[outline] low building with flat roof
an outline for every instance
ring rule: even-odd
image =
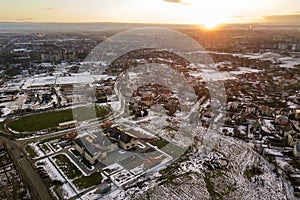
[[[70,121],[61,123],[59,123],[58,127],[60,130],[64,129],[73,128],[77,126],[78,124],[79,123],[75,120]]]

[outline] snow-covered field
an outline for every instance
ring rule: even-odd
[[[162,199],[230,199],[245,199],[249,200],[266,199],[287,199],[284,185],[286,180],[278,177],[274,171],[275,167],[255,152],[252,149],[248,144],[230,137],[220,137],[213,151],[206,155],[200,148],[195,149],[187,154],[185,158],[178,163],[171,166],[159,173],[149,175],[138,181],[139,187],[135,186],[123,191],[118,194],[114,193],[103,199]],[[213,167],[216,162],[223,159],[228,160],[228,166],[221,168]]]
[[[260,70],[244,67],[239,67],[239,70],[237,71],[219,71],[211,69],[202,69],[202,72],[196,72],[188,73],[192,76],[197,78],[198,77],[204,78],[204,80],[219,80],[232,79],[236,79],[235,75],[243,74],[248,73],[259,73],[260,71]]]

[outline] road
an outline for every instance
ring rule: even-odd
[[[87,120],[85,124],[79,127],[63,130],[48,134],[38,136],[30,138],[26,138],[14,141],[7,138],[3,136],[0,136],[0,140],[7,144],[9,153],[12,155],[12,158],[17,167],[25,178],[26,183],[29,187],[33,199],[44,200],[49,200],[53,199],[46,186],[43,180],[40,176],[35,170],[32,165],[32,160],[26,156],[20,156],[23,155],[27,155],[24,148],[28,143],[40,140],[49,138],[63,135],[79,129],[86,128],[95,127],[104,122],[108,120],[112,120],[118,115],[110,113],[106,118],[98,119]],[[83,194],[77,194],[76,197],[79,197]]]
[[[4,137],[0,136],[0,140],[6,143],[8,148],[9,149],[7,149],[10,154],[11,155],[14,162],[17,167],[26,179],[25,181],[29,187],[30,191],[31,189],[31,194],[33,198],[34,199],[47,200],[51,200],[52,198],[49,192],[42,179],[32,166],[30,160],[26,157],[22,157],[21,159],[20,155],[24,155],[23,149],[23,145],[21,145],[17,142],[8,139]]]

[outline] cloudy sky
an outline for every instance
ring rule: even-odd
[[[203,24],[209,27],[222,23],[252,23],[257,22],[264,23],[287,24],[300,24],[300,0],[0,0],[0,21],[35,22],[138,22],[171,23],[198,24]]]

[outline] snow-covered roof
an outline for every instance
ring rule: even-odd
[[[49,77],[44,77],[34,78],[32,83],[31,86],[41,86],[50,85],[54,85],[55,83],[55,77],[51,76],[47,76]]]

